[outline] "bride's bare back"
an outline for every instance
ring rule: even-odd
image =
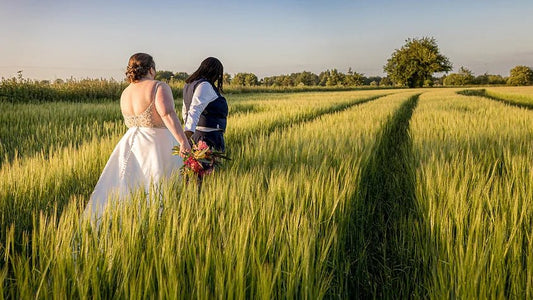
[[[155,98],[159,82],[154,80],[145,80],[143,81],[130,84],[122,93],[120,105],[122,113],[125,119],[125,122],[128,127],[166,127],[160,115],[157,111],[155,102]]]

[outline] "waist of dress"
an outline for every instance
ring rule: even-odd
[[[135,127],[161,128],[166,127],[165,124],[161,121],[158,122],[153,120],[153,118],[145,118],[142,116],[135,116],[133,117],[125,117],[124,119],[124,123],[128,128]]]
[[[129,129],[133,129],[146,130],[167,130],[168,132],[168,128],[163,126],[164,127],[160,127],[144,126],[131,126],[127,128]]]

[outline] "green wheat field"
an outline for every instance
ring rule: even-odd
[[[182,298],[217,299],[337,298],[532,299],[533,291],[533,87],[489,87],[471,90],[446,88],[252,93],[226,93],[230,108],[226,141],[230,160],[204,181],[200,200],[193,185],[187,185],[176,176],[165,182],[162,196],[136,193],[130,201],[110,207],[99,228],[82,218],[83,209],[114,146],[125,131],[117,100],[93,101],[0,102],[0,299],[39,298],[90,299],[108,298],[119,299]],[[176,98],[178,112],[181,100]]]

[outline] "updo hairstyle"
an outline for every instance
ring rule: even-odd
[[[139,80],[146,76],[151,68],[155,68],[155,63],[153,59],[149,54],[143,53],[136,53],[130,57],[128,65],[125,73],[129,82],[134,82]]]

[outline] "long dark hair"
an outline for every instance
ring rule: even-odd
[[[200,79],[206,79],[217,88],[219,92],[223,92],[223,66],[221,62],[216,58],[212,57],[208,57],[202,61],[198,69],[184,81],[187,83],[190,83]]]

